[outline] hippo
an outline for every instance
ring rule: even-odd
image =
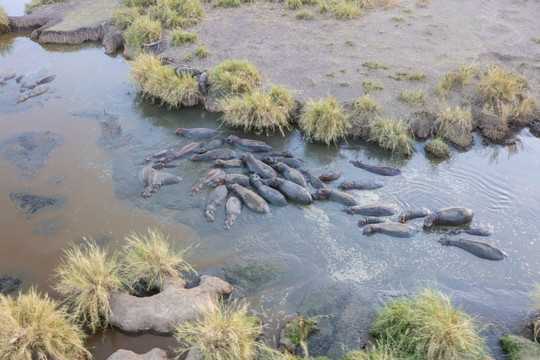
[[[199,180],[191,189],[190,197],[191,196],[192,196],[200,190],[204,185],[209,183],[215,179],[217,178],[225,175],[225,172],[221,169],[212,169],[205,173]]]
[[[167,163],[173,160],[183,158],[195,153],[200,149],[200,145],[202,145],[198,142],[191,142],[180,149],[165,156],[165,157],[162,161],[162,162]]]
[[[319,177],[312,173],[307,169],[302,169],[301,171],[302,173],[307,179],[310,183],[313,188],[317,189],[321,189],[326,187],[326,186],[319,178]]]
[[[470,235],[481,236],[485,236],[485,237],[493,235],[493,231],[489,229],[483,228],[469,228],[467,229],[461,229],[463,230],[454,229],[449,232],[450,235],[457,235],[462,233],[466,233]]]
[[[208,221],[213,222],[214,218],[215,210],[226,200],[228,195],[228,191],[226,186],[217,186],[208,197],[208,201],[205,212],[205,215]]]
[[[346,210],[347,213],[352,214],[358,214],[366,216],[391,216],[397,214],[399,210],[395,205],[387,204],[369,204],[371,205],[355,206],[351,207]]]
[[[346,181],[341,183],[338,187],[339,189],[344,190],[371,190],[378,189],[384,186],[384,182],[377,180],[357,180],[355,181]]]
[[[288,166],[282,162],[275,164],[273,167],[277,172],[282,173],[284,178],[297,184],[303,187],[307,187],[307,183],[303,175],[293,168]]]
[[[229,137],[225,139],[226,142],[231,143],[243,150],[257,152],[267,152],[272,150],[272,147],[268,145],[262,141],[240,138],[234,135],[230,135]]]
[[[272,157],[265,154],[261,159],[261,161],[268,165],[274,165],[280,162],[281,162],[291,167],[296,169],[301,168],[306,166],[305,162],[302,160],[297,158],[287,157]]]
[[[40,85],[19,98],[17,103],[21,103],[25,101],[30,98],[38,96],[43,94],[49,90],[49,87],[46,85]]]
[[[400,169],[397,168],[392,166],[386,165],[379,166],[377,165],[372,165],[366,164],[360,161],[355,161],[351,160],[348,162],[352,163],[355,167],[361,168],[367,171],[377,174],[385,176],[393,176],[400,175],[401,173]]]
[[[290,181],[275,177],[276,178],[262,180],[263,184],[276,188],[288,199],[292,201],[297,202],[303,205],[308,205],[312,203],[313,199],[311,195],[307,190],[307,189],[297,184]]]
[[[195,77],[201,74],[201,71],[197,68],[192,67],[187,65],[181,65],[177,67],[174,70],[177,76],[181,78],[184,74],[189,75],[193,77]]]
[[[160,158],[163,159],[167,156],[172,154],[173,152],[172,150],[168,149],[164,149],[150,156],[145,159],[145,163],[147,163],[151,161],[151,160],[155,158],[160,159]]]
[[[404,223],[412,219],[425,217],[430,214],[430,210],[424,207],[416,207],[400,214],[398,218],[399,223]]]
[[[144,198],[148,198],[152,196],[152,194],[159,190],[161,187],[161,183],[158,179],[158,172],[154,168],[150,166],[146,166],[140,170],[138,175],[139,181],[143,184],[144,188],[142,195]]]
[[[207,72],[202,72],[199,76],[198,80],[198,84],[200,92],[204,95],[207,95],[208,91],[208,77],[209,77]]]
[[[218,159],[227,160],[239,157],[239,154],[235,151],[231,149],[223,148],[219,148],[221,149],[216,149],[208,151],[202,154],[195,154],[191,155],[190,160],[193,161],[213,161]]]
[[[160,170],[166,168],[175,168],[179,166],[181,164],[178,162],[167,162],[169,163],[162,162],[158,162],[151,166],[155,169],[158,170]]]
[[[176,134],[180,136],[185,136],[189,138],[198,140],[203,139],[210,139],[218,135],[218,131],[212,129],[206,128],[179,128],[176,130]]]
[[[221,139],[214,139],[204,146],[200,148],[197,152],[197,153],[201,154],[209,151],[212,150],[218,149],[223,147],[224,143],[225,142]]]
[[[52,81],[56,78],[56,75],[50,74],[46,74],[35,82],[35,83],[27,86],[29,87],[27,88],[32,89],[40,85],[48,83]]]
[[[16,72],[11,72],[7,74],[6,74],[2,80],[1,79],[0,84],[6,84],[6,82],[16,77]]]
[[[260,213],[266,213],[271,212],[268,203],[260,196],[254,192],[238,184],[231,184],[226,186],[230,191],[240,198],[247,207],[253,211]]]
[[[250,180],[251,184],[256,191],[260,195],[270,204],[276,206],[283,206],[287,205],[287,201],[284,195],[279,191],[268,186],[263,184],[259,175],[257,174],[250,174]]]
[[[271,151],[267,152],[267,155],[271,157],[280,157],[289,158],[293,158],[293,156],[291,152],[285,151],[279,152],[281,151]]]
[[[230,196],[226,203],[225,208],[226,216],[224,228],[225,230],[229,230],[241,212],[242,208],[242,203],[238,197],[234,196]]]
[[[273,178],[278,176],[276,171],[273,168],[259,160],[249,153],[245,153],[242,155],[242,159],[246,165],[247,168],[252,172],[256,173],[262,177],[268,179]]]
[[[423,225],[424,229],[429,229],[436,225],[454,226],[467,224],[472,221],[474,214],[472,210],[464,207],[458,206],[442,208],[431,213],[424,219],[424,223]]]
[[[507,254],[503,251],[499,249],[494,245],[487,242],[473,239],[459,238],[456,239],[446,236],[439,240],[442,245],[451,246],[455,246],[463,249],[478,257],[483,259],[495,261],[499,261],[507,258]]]
[[[340,171],[336,170],[332,170],[320,176],[319,177],[320,180],[325,181],[332,181],[338,179],[341,175]]]
[[[244,166],[244,162],[240,159],[233,159],[227,160],[217,159],[212,163],[211,167],[216,168],[243,168]]]
[[[329,199],[338,203],[349,206],[353,206],[358,205],[358,200],[349,194],[335,189],[323,188],[325,189],[320,189],[316,190],[316,192],[312,194],[313,200],[325,199]]]
[[[239,184],[245,187],[248,187],[250,183],[250,180],[248,176],[241,174],[226,174],[216,178],[209,183],[209,185],[213,187],[223,185],[227,185],[232,184],[234,183]]]
[[[364,217],[358,220],[358,226],[361,227],[371,224],[376,224],[385,222],[389,221],[387,219],[379,217]]]
[[[409,225],[395,222],[382,222],[384,223],[371,224],[364,227],[362,234],[367,235],[375,233],[379,233],[384,234],[389,236],[405,238],[413,236],[419,232],[419,230],[413,228]]]

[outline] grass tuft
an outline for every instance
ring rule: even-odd
[[[343,109],[334,98],[328,95],[327,99],[322,99],[316,102],[309,99],[299,119],[299,126],[308,140],[321,141],[328,145],[336,142],[345,136],[346,132],[346,128],[350,126],[348,116],[343,111]]]
[[[242,1],[240,0],[216,0],[218,1],[214,4],[214,7],[233,8],[242,6]]]
[[[246,59],[241,61],[235,60],[230,60],[219,63],[213,70],[211,75],[212,79],[212,87],[213,91],[221,92],[228,95],[239,94],[252,91],[262,84],[262,77],[257,69]]]
[[[317,321],[313,318],[308,318],[299,316],[293,319],[286,324],[284,331],[284,336],[288,337],[293,345],[298,345],[306,342],[309,336],[314,332],[319,330],[317,325]]]
[[[312,20],[316,17],[315,16],[312,11],[306,10],[301,10],[303,11],[299,11],[295,16],[296,19],[299,20]]]
[[[178,28],[173,30],[171,37],[170,44],[173,46],[180,46],[182,45],[196,42],[198,38],[198,34],[194,33],[187,32],[180,28]]]
[[[410,90],[402,92],[398,95],[398,100],[407,104],[410,106],[420,106],[424,104],[426,100],[425,97],[425,91],[423,90]]]
[[[290,10],[297,10],[303,7],[303,5],[302,0],[285,0],[287,8]]]
[[[152,5],[156,4],[156,0],[123,0],[123,5],[127,7],[148,7]]]
[[[145,54],[140,54],[131,64],[129,76],[130,81],[136,85],[145,97],[152,99],[158,99],[161,103],[173,108],[179,108],[183,104],[192,104],[197,103],[201,96],[196,78],[186,74],[181,77],[176,76],[174,70],[170,67],[162,65],[160,59],[151,55]]]
[[[127,244],[124,253],[126,278],[129,284],[140,285],[144,290],[148,292],[162,289],[164,283],[167,278],[183,278],[183,272],[195,272],[191,265],[185,260],[187,249],[180,251],[173,251],[166,239],[160,231],[148,229],[148,235],[134,233],[126,237]]]
[[[374,61],[369,61],[365,62],[361,65],[371,70],[384,69],[388,69],[389,67],[388,65]]]
[[[406,73],[404,72],[399,72],[394,75],[389,75],[388,77],[398,81],[406,80],[409,81],[420,81],[425,79],[425,74],[421,72]]]
[[[252,92],[245,93],[239,96],[226,98],[221,102],[221,106],[223,113],[221,120],[227,126],[243,128],[246,131],[252,131],[259,133],[264,131],[268,134],[277,130],[279,130],[283,136],[285,131],[290,129],[290,120],[295,111],[296,107],[291,91],[287,89],[273,86],[268,94],[257,90]]]
[[[350,20],[358,18],[364,14],[360,6],[357,2],[344,0],[342,1],[334,1],[330,6],[330,11],[333,17],[337,19],[344,20]]]
[[[6,33],[10,32],[10,23],[6,13],[4,9],[0,6],[0,34]]]
[[[534,37],[530,39],[532,40],[531,41],[537,44],[540,44],[540,38]]]
[[[144,10],[139,7],[128,7],[115,10],[112,15],[112,21],[119,29],[124,30],[128,28],[133,22],[144,14]]]
[[[368,350],[357,350],[348,352],[342,356],[339,360],[397,360],[402,359],[398,356],[394,354],[396,353],[387,345],[378,343],[376,346],[372,347]]]
[[[450,150],[447,144],[440,138],[436,138],[438,139],[433,139],[427,142],[425,148],[425,152],[429,153],[438,158],[448,158],[450,155]]]
[[[377,143],[381,148],[389,150],[394,153],[408,155],[412,154],[414,150],[414,141],[411,135],[410,127],[403,121],[390,118],[383,118],[377,117],[370,120],[368,125],[369,129],[369,136],[368,141]]]
[[[376,113],[379,109],[378,105],[369,94],[364,94],[362,97],[354,101],[353,100],[353,105],[357,113],[364,114],[364,115]]]
[[[444,106],[441,110],[434,124],[434,128],[438,136],[451,142],[458,146],[467,147],[472,145],[472,138],[471,134],[472,130],[472,116],[470,108],[463,108],[457,107],[453,109],[449,106]]]
[[[195,54],[198,58],[203,59],[204,59],[210,56],[211,55],[210,51],[205,48],[203,44],[199,44],[195,50]]]
[[[75,246],[65,251],[65,258],[55,271],[56,283],[54,287],[63,297],[70,311],[74,313],[78,320],[93,333],[97,330],[108,325],[110,312],[109,297],[110,293],[122,289],[122,283],[118,256],[109,257],[106,251],[99,248],[91,239],[80,246]]]
[[[386,8],[394,7],[398,5],[398,1],[396,0],[377,0],[378,6]]]
[[[375,91],[380,91],[384,90],[384,87],[379,82],[369,81],[371,80],[367,80],[362,82],[363,87],[365,92],[368,93]]]
[[[198,0],[157,0],[154,5],[150,6],[149,10],[149,14],[152,19],[159,20],[164,26],[173,27],[179,26],[182,27],[193,25],[201,21],[204,17],[204,10]]]
[[[412,360],[451,359],[467,359],[471,360],[488,358],[485,341],[477,332],[472,318],[460,310],[454,309],[448,297],[433,289],[425,289],[413,298],[393,301],[389,303],[380,310],[376,319],[370,328],[370,332],[382,341]]]
[[[443,77],[437,84],[434,89],[435,93],[442,97],[447,97],[451,89],[454,88],[463,87],[467,82],[470,77],[474,75],[474,67],[467,67],[461,66],[458,70],[450,72]]]
[[[161,24],[157,21],[153,20],[146,16],[139,16],[133,20],[124,33],[124,38],[126,45],[131,45],[135,50],[140,50],[143,44],[154,42],[158,40],[162,32],[161,28]]]
[[[80,328],[70,321],[71,317],[63,307],[59,307],[57,303],[46,295],[42,296],[32,287],[26,294],[19,293],[17,300],[0,294],[0,358],[5,359],[21,360],[40,359],[70,360],[75,359],[91,358],[90,353],[85,349],[83,340],[85,336]]]
[[[496,105],[502,102],[515,102],[519,93],[528,87],[527,80],[521,76],[503,69],[497,66],[491,66],[486,73],[481,76],[478,91],[484,97],[485,101],[493,105]]]

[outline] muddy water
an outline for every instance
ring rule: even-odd
[[[261,216],[245,210],[230,231],[223,230],[224,209],[217,210],[215,223],[206,222],[202,214],[210,188],[189,198],[190,187],[209,169],[206,163],[182,162],[178,168],[165,171],[184,179],[181,184],[166,186],[148,199],[142,199],[137,174],[147,156],[164,148],[178,149],[191,141],[173,134],[177,127],[219,127],[215,115],[198,110],[169,111],[141,102],[126,79],[129,65],[121,56],[107,57],[100,46],[44,48],[24,37],[0,36],[2,69],[19,73],[30,82],[49,72],[57,75],[46,94],[17,105],[19,85],[12,80],[0,88],[0,142],[24,131],[49,131],[63,137],[63,143],[52,151],[34,177],[22,177],[19,169],[5,157],[0,155],[0,226],[1,230],[0,275],[8,274],[21,279],[23,291],[36,284],[40,290],[51,292],[51,276],[68,244],[89,236],[113,250],[121,246],[123,237],[131,231],[141,232],[153,226],[168,234],[174,247],[194,246],[192,261],[199,272],[223,276],[238,288],[238,296],[250,299],[253,310],[265,320],[270,340],[293,314],[320,315],[321,330],[310,345],[312,355],[338,356],[342,344],[350,348],[361,345],[374,310],[382,302],[426,284],[437,285],[467,311],[490,325],[485,332],[496,357],[501,357],[495,337],[519,328],[529,308],[528,286],[540,279],[538,212],[540,208],[540,193],[538,189],[540,141],[523,129],[520,143],[514,147],[484,146],[478,137],[474,148],[466,153],[454,152],[450,160],[436,161],[426,159],[421,142],[411,159],[394,158],[363,142],[351,141],[338,148],[306,143],[297,130],[284,137],[249,136],[267,141],[277,150],[287,150],[306,161],[307,167],[317,174],[337,168],[343,175],[330,188],[345,180],[374,179],[378,176],[353,167],[348,160],[359,159],[373,164],[388,163],[401,167],[403,176],[384,178],[385,186],[378,190],[352,192],[364,203],[382,202],[396,204],[402,211],[418,205],[433,209],[453,205],[469,206],[475,213],[474,225],[491,228],[495,234],[488,240],[508,253],[508,259],[498,263],[479,259],[457,248],[445,248],[436,241],[443,235],[441,230],[420,234],[407,240],[379,235],[364,237],[356,224],[359,217],[344,213],[341,205],[323,200],[307,207],[291,205]],[[157,346],[168,348],[176,343],[170,338],[150,335],[130,336],[110,330],[89,340],[95,359],[104,359],[120,347],[142,352]],[[65,199],[60,206],[44,209],[29,218],[8,196],[15,191]],[[243,134],[222,127],[220,137]],[[421,219],[411,223],[421,230]],[[250,278],[251,284],[242,282],[242,275]]]

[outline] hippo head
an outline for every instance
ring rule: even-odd
[[[225,177],[221,176],[223,177],[219,177],[213,180],[209,183],[210,186],[215,187],[226,184],[225,183]]]
[[[237,139],[238,141],[238,137],[234,135],[231,135],[225,139],[225,142],[230,143],[234,143]]]
[[[154,164],[152,167],[157,170],[159,170],[165,168],[165,164],[164,162],[161,162]]]
[[[364,228],[362,234],[364,235],[368,235],[373,233],[374,232],[373,230],[373,226],[369,225],[365,227]]]
[[[250,180],[252,184],[257,182],[261,181],[261,177],[257,174],[256,173],[252,173],[251,175],[250,173]]]
[[[318,199],[328,199],[332,191],[329,189],[319,189],[314,193],[312,195],[313,199],[317,200]]]
[[[217,160],[216,159],[212,165],[214,168],[223,168],[224,166],[223,161],[224,160],[218,159]]]
[[[275,160],[271,157],[270,156],[265,154],[261,159],[262,162],[268,165],[271,165],[275,163]]]
[[[183,135],[185,133],[185,129],[183,128],[179,128],[176,130],[176,134],[179,135]]]
[[[288,158],[293,158],[293,156],[290,152],[286,151],[283,151],[282,154],[283,157]]]
[[[285,165],[284,163],[280,162],[274,165],[273,166],[274,169],[279,172],[284,172],[286,170]]]
[[[349,189],[349,183],[347,182],[343,182],[343,183],[339,185],[339,188],[346,190]]]

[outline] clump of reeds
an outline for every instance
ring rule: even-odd
[[[330,11],[333,17],[342,20],[350,20],[358,18],[362,16],[363,12],[361,8],[357,2],[346,0],[341,1],[335,1],[330,4]]]
[[[444,106],[439,113],[434,124],[434,128],[438,136],[451,142],[458,146],[467,147],[472,145],[473,139],[471,134],[472,130],[472,116],[470,108],[455,107],[453,110],[450,106]]]
[[[425,151],[430,154],[438,158],[446,158],[450,156],[450,150],[447,144],[441,138],[437,138],[428,141],[425,146]]]
[[[291,91],[285,88],[273,86],[268,93],[257,90],[237,96],[224,98],[221,102],[221,107],[223,114],[221,121],[228,126],[242,128],[246,131],[253,131],[257,133],[265,132],[268,134],[278,130],[283,136],[285,131],[290,129],[290,120],[296,109],[296,105]]]
[[[127,244],[123,255],[125,264],[125,276],[127,283],[142,286],[145,291],[162,290],[165,281],[169,278],[184,278],[184,274],[190,272],[195,272],[191,265],[185,260],[187,249],[180,251],[174,251],[170,246],[167,240],[162,233],[156,230],[148,229],[148,235],[134,233],[126,237]]]
[[[133,20],[128,26],[124,34],[125,44],[133,47],[135,50],[139,51],[143,44],[151,43],[156,41],[159,39],[162,32],[161,25],[157,20],[153,20],[146,16],[139,16]]]
[[[381,308],[376,319],[370,328],[370,332],[382,342],[389,345],[393,349],[405,355],[407,359],[429,360],[433,359],[488,359],[485,340],[478,333],[472,318],[465,313],[453,307],[448,297],[433,289],[424,289],[417,295],[411,298],[406,298],[390,302]]]
[[[407,104],[411,106],[419,106],[424,104],[426,100],[425,95],[425,91],[423,90],[408,90],[401,92],[398,96],[398,100]]]
[[[6,13],[4,9],[0,6],[0,34],[10,32],[10,23]]]
[[[300,316],[293,319],[286,324],[283,334],[288,338],[289,338],[292,344],[297,345],[305,344],[309,336],[314,332],[319,330],[316,319]]]
[[[303,11],[299,11],[295,16],[296,19],[299,20],[310,20],[314,19],[315,15],[311,11],[307,10],[301,10]]]
[[[112,21],[119,29],[124,30],[128,28],[133,22],[144,14],[143,8],[137,7],[126,7],[119,9],[115,10],[112,15]]]
[[[332,96],[328,95],[327,99],[322,99],[316,102],[312,100],[308,101],[299,119],[299,127],[303,132],[307,139],[323,142],[328,145],[336,142],[345,136],[347,128],[351,125],[348,118],[348,115],[344,113],[343,109]]]
[[[293,10],[297,10],[301,8],[302,8],[303,5],[302,0],[286,0],[286,5],[288,9]]]
[[[480,77],[480,83],[478,87],[478,90],[486,102],[491,104],[496,105],[502,102],[514,102],[522,91],[528,87],[528,83],[526,79],[521,76],[509,71],[504,70],[498,66],[492,66],[488,68],[487,72]]]
[[[447,73],[436,85],[434,89],[435,93],[443,97],[447,97],[451,89],[456,88],[463,87],[474,73],[474,67],[469,66],[469,67],[461,66],[458,70]]]
[[[185,44],[192,43],[196,42],[198,38],[198,34],[194,33],[187,32],[180,28],[178,28],[173,30],[171,37],[170,44],[173,46],[180,46]]]
[[[116,255],[109,256],[106,250],[100,249],[93,241],[86,241],[84,244],[65,250],[65,258],[55,271],[56,281],[54,287],[63,297],[69,309],[83,325],[93,332],[108,325],[110,313],[109,294],[123,288],[119,259]]]
[[[91,358],[90,353],[84,348],[84,333],[71,319],[65,308],[59,306],[56,301],[45,295],[41,296],[33,287],[25,294],[20,293],[16,299],[0,294],[0,359],[49,359],[66,360]]]
[[[397,360],[402,359],[386,344],[377,343],[376,346],[371,347],[367,350],[356,350],[345,353],[339,360]]]
[[[129,75],[129,80],[136,85],[145,97],[152,99],[156,99],[163,104],[173,108],[178,108],[183,104],[187,106],[197,104],[201,96],[197,80],[188,74],[183,74],[180,78],[176,75],[173,68],[167,66],[163,66],[160,59],[152,55],[146,54],[140,54],[131,64]]]
[[[212,71],[211,77],[212,79],[212,90],[216,92],[220,92],[226,95],[239,94],[255,90],[262,82],[262,77],[257,69],[246,59],[241,61],[235,60],[230,60],[219,63]]]
[[[356,113],[360,114],[361,115],[368,115],[376,113],[379,109],[379,105],[377,103],[369,94],[364,94],[362,97],[357,99],[353,101],[353,105]]]
[[[199,1],[200,0],[156,0],[154,4],[149,9],[149,14],[152,18],[160,21],[163,25],[171,27],[180,26],[187,26],[195,24],[201,21],[204,17],[204,10]]]
[[[206,58],[211,55],[210,51],[205,48],[203,44],[199,44],[195,50],[195,54],[198,58],[202,59]]]
[[[369,130],[369,136],[368,141],[377,143],[381,148],[389,150],[394,153],[408,155],[412,154],[414,150],[414,141],[411,135],[411,131],[409,125],[401,120],[390,118],[384,118],[376,117],[369,120],[368,126]]]

